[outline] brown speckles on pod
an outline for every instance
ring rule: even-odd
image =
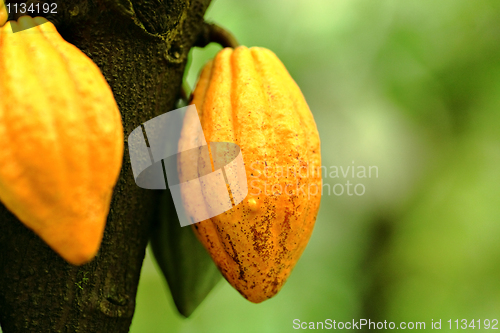
[[[320,142],[315,122],[301,91],[276,55],[267,49],[255,47],[247,48],[243,47],[222,49],[203,69],[193,96],[193,103],[197,108],[207,142],[233,142],[240,146],[245,163],[249,193],[243,202],[224,213],[194,225],[193,229],[229,283],[251,302],[258,303],[270,298],[279,292],[305,248],[312,232],[321,199]],[[183,127],[180,145],[189,140],[189,123]]]

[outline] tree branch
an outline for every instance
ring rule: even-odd
[[[126,147],[121,173],[115,189],[100,251],[93,261],[81,267],[72,266],[59,257],[37,236],[17,220],[4,206],[0,204],[0,300],[0,323],[4,332],[128,332],[135,307],[135,300],[140,272],[149,236],[151,217],[158,204],[159,191],[144,190],[135,185],[128,153]],[[164,7],[157,9],[146,5],[154,2],[138,0],[130,2],[138,17],[126,17],[129,9],[123,4],[126,0],[57,0],[62,15],[53,17],[63,37],[86,53],[100,68],[111,87],[122,115],[125,138],[140,124],[158,115],[173,110],[181,85],[188,52],[199,35],[203,22],[203,15],[211,0],[172,0],[155,2]],[[117,11],[120,6],[128,10]]]

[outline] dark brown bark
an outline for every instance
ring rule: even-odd
[[[64,261],[37,236],[17,220],[4,206],[0,204],[0,322],[4,332],[128,332],[134,311],[137,287],[149,234],[152,212],[157,208],[159,191],[144,190],[135,185],[126,146],[120,178],[115,188],[101,249],[93,261],[81,267],[72,266]],[[65,39],[78,47],[98,65],[111,86],[120,109],[126,138],[133,129],[155,116],[173,109],[180,90],[188,53],[197,38],[203,23],[203,16],[210,0],[92,0],[59,0],[58,14],[48,18],[54,22]]]

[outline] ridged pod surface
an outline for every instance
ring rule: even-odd
[[[244,159],[249,193],[243,202],[224,213],[192,225],[195,233],[230,284],[251,302],[259,303],[274,296],[282,287],[305,248],[311,235],[319,207],[321,196],[321,164],[319,135],[311,112],[299,88],[275,54],[267,49],[255,47],[249,49],[242,46],[235,49],[229,48],[222,49],[203,69],[193,95],[192,103],[196,106],[205,137],[207,142],[231,142],[239,145]],[[194,140],[192,124],[186,117],[179,144],[179,151],[192,146]],[[188,162],[180,159],[177,166],[181,172]]]
[[[64,40],[53,25],[42,18],[32,18],[24,16],[17,22],[8,22],[0,31],[0,199],[7,208],[66,260],[73,264],[82,264],[92,259],[99,249],[109,209],[112,192],[121,168],[124,141],[121,117],[111,90],[97,66],[77,48]],[[20,25],[13,30],[20,32],[12,33],[12,25]]]

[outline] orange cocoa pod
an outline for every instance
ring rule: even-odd
[[[248,195],[242,202],[224,213],[192,225],[193,230],[229,283],[251,302],[258,303],[274,296],[282,287],[305,248],[311,235],[318,211],[321,197],[321,172],[320,139],[313,116],[299,88],[276,55],[267,49],[255,47],[248,48],[242,46],[235,49],[229,48],[222,49],[203,69],[195,90],[192,101],[198,112],[206,142],[231,142],[240,146],[245,165],[248,188]],[[197,145],[193,127],[197,123],[186,118],[179,143],[179,152]],[[178,159],[178,168],[180,173],[192,166],[192,160]],[[210,192],[200,187],[198,197]],[[183,193],[183,198],[196,196],[195,193]]]
[[[77,48],[64,40],[53,25],[44,19],[23,16],[17,22],[9,21],[0,31],[0,200],[17,218],[38,235],[54,250],[70,263],[78,265],[90,261],[99,249],[109,209],[113,189],[121,169],[124,142],[121,116],[111,90],[98,67]]]

